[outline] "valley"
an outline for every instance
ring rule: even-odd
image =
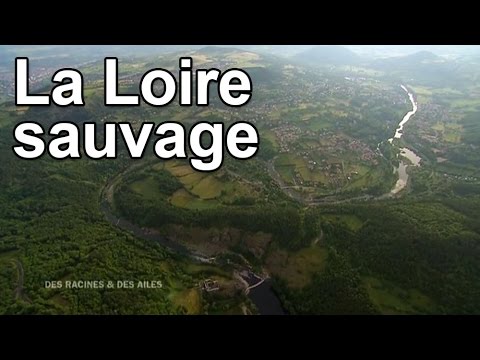
[[[167,107],[103,107],[102,59],[77,64],[85,77],[85,108],[15,108],[9,100],[0,104],[0,186],[0,290],[0,313],[83,314],[455,314],[480,313],[479,283],[480,269],[480,205],[479,108],[474,95],[480,91],[475,58],[456,60],[460,67],[431,53],[369,60],[337,48],[319,47],[288,57],[234,48],[210,47],[123,58],[118,76],[119,91],[123,94],[137,94],[140,78],[152,64],[176,72],[179,56],[192,57],[194,67],[244,68],[254,83],[251,100],[241,108],[227,107],[213,90],[209,107],[183,107],[174,102]],[[160,124],[175,120],[189,133],[197,122],[222,123],[225,129],[243,120],[255,124],[260,140],[256,155],[241,162],[226,152],[222,166],[212,172],[196,171],[189,163],[195,152],[187,146],[185,159],[165,159],[155,156],[155,139],[145,137],[143,158],[133,158],[121,136],[114,140],[118,156],[99,161],[88,158],[56,160],[44,156],[32,162],[18,159],[11,149],[14,126],[23,121],[37,121],[48,127],[59,121],[71,121],[81,128],[86,123],[97,123],[94,136],[100,145],[107,132],[101,124],[131,122],[132,135],[140,133],[143,123]],[[44,289],[45,281],[85,281],[129,279],[139,281],[161,280],[162,289]],[[32,91],[48,91],[48,84],[33,85]],[[83,131],[79,132],[79,151],[84,150]],[[32,60],[32,74],[40,72]],[[198,141],[212,146],[211,138]]]

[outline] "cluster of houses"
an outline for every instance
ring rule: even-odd
[[[201,281],[199,285],[200,289],[207,292],[212,292],[220,290],[220,287],[217,280],[207,279],[205,279]]]
[[[29,85],[30,91],[34,91],[40,87],[43,82],[47,80],[51,79],[52,75],[57,69],[42,67],[33,67],[31,66],[29,70]],[[4,72],[0,71],[0,89],[6,94],[11,97],[13,97],[15,92],[15,75],[14,71],[6,71]]]
[[[277,127],[272,130],[276,137],[279,145],[279,153],[289,153],[292,147],[302,134],[302,130],[298,127],[294,125],[288,124],[284,124]]]

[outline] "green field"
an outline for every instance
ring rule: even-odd
[[[222,194],[223,183],[214,176],[210,175],[205,177],[204,177],[199,181],[191,187],[191,192],[198,197],[203,200],[208,200],[217,198]]]
[[[299,172],[304,181],[312,181],[324,183],[326,180],[325,175],[321,172],[317,170],[313,171],[308,168],[308,163],[305,159],[300,156],[292,154],[282,154],[277,157],[275,164],[275,168],[281,176],[284,181],[290,184],[294,184],[294,177],[295,171]]]
[[[131,182],[130,186],[133,190],[147,199],[160,199],[163,197],[160,188],[161,184],[160,184],[152,177],[147,177],[143,179],[132,183]]]
[[[328,251],[324,248],[314,245],[290,254],[283,251],[276,251],[269,255],[266,261],[268,269],[275,275],[286,281],[288,285],[294,288],[301,288],[307,285],[310,281],[313,275],[324,270],[328,256]]]
[[[389,282],[372,277],[364,277],[363,281],[372,302],[378,307],[382,314],[413,314],[434,312],[435,306],[432,300],[417,290],[413,289],[405,290]]]
[[[275,149],[278,149],[279,147],[278,140],[275,134],[270,130],[265,130],[262,132],[262,136],[270,141]]]
[[[442,139],[443,140],[449,143],[460,143],[462,137],[463,129],[460,124],[452,123],[436,122],[432,127],[432,129],[439,133]]]
[[[181,291],[174,291],[170,293],[169,298],[176,307],[184,309],[186,314],[191,315],[195,315],[201,314],[202,310],[202,302],[201,295],[199,289],[188,289]]]
[[[255,198],[260,194],[259,190],[241,179],[234,178],[221,173],[213,174],[207,174],[196,171],[189,166],[178,162],[172,162],[166,164],[166,170],[168,171],[180,181],[184,188],[176,191],[170,198],[170,203],[174,206],[191,209],[206,209],[215,207],[221,204],[228,205],[234,203],[237,199],[244,198]]]
[[[206,277],[215,275],[223,277],[229,277],[230,275],[228,272],[221,269],[215,266],[210,265],[200,264],[188,263],[190,264],[186,264],[185,271],[190,274],[194,274],[196,275],[201,274],[201,275]]]
[[[185,189],[180,189],[173,194],[170,198],[170,203],[175,206],[188,209],[195,209],[199,210],[213,208],[219,205],[219,202],[215,200],[204,200],[195,196],[190,193]]]
[[[340,223],[345,226],[351,230],[355,232],[361,229],[363,225],[363,221],[356,216],[354,215],[348,215],[340,214],[342,215],[331,214],[327,214],[322,216],[322,218],[328,221],[335,223]]]

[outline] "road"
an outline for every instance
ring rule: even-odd
[[[294,187],[286,185],[280,175],[276,170],[274,165],[275,157],[267,163],[267,169],[271,178],[275,181],[282,191],[288,196],[306,206],[313,206],[325,204],[335,204],[346,203],[356,201],[363,201],[381,199],[385,199],[385,195],[375,197],[371,195],[362,195],[350,198],[340,199],[335,195],[328,195],[321,199],[312,199],[309,195],[308,197],[295,190],[294,191]]]
[[[277,172],[275,168],[274,163],[277,157],[274,158],[267,162],[267,169],[270,176],[273,180],[277,183],[284,193],[293,199],[303,204],[308,205],[310,201],[301,194],[293,189],[293,187],[286,184],[285,183],[278,172]]]
[[[25,295],[24,290],[24,269],[22,264],[19,260],[15,259],[12,262],[16,268],[17,272],[17,287],[16,287],[14,292],[15,296],[15,300],[22,300],[27,302],[31,302],[29,298]]]

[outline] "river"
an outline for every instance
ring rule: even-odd
[[[396,156],[399,158],[399,163],[398,167],[394,168],[394,172],[398,175],[398,179],[394,186],[388,195],[392,196],[396,195],[407,186],[409,176],[407,172],[407,169],[410,164],[414,166],[420,166],[421,158],[411,149],[405,147],[400,149],[400,153]],[[401,139],[404,133],[404,126],[418,110],[418,106],[413,94],[403,85],[400,87],[407,93],[412,106],[412,111],[407,112],[398,126],[393,137],[387,140],[394,147],[394,139]],[[408,162],[401,159],[402,158],[406,158]]]
[[[273,291],[270,279],[267,279],[260,285],[250,290],[248,296],[255,305],[257,309],[261,315],[285,315],[285,312],[282,306],[280,301]]]
[[[271,279],[267,277],[263,278],[257,275],[250,270],[245,270],[237,274],[248,284],[248,288],[246,289],[246,293],[250,299],[255,305],[258,311],[262,315],[285,315],[286,313],[282,306],[280,301],[273,290],[272,287]]]
[[[418,110],[418,106],[414,98],[414,95],[408,91],[408,89],[403,85],[401,85],[401,87],[408,95],[410,101],[412,105],[412,110],[408,112],[407,113],[399,124],[394,135],[394,137],[387,140],[392,144],[394,139],[400,139],[403,135],[403,130],[404,126],[417,111]]]

